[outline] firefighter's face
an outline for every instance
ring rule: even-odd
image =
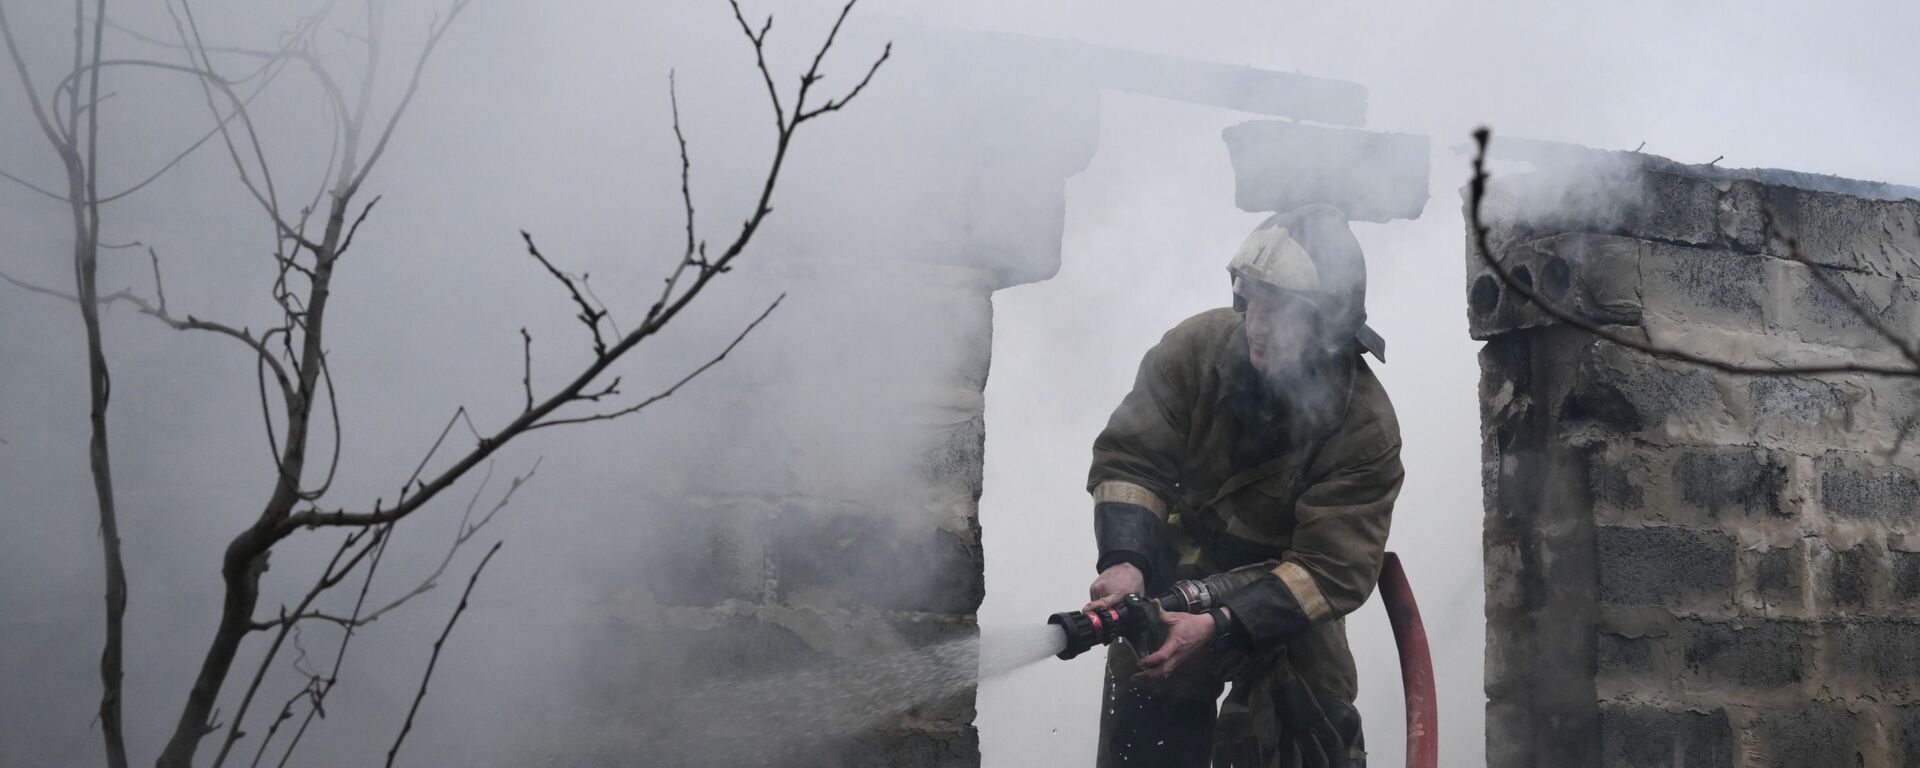
[[[1318,308],[1310,299],[1296,294],[1263,294],[1249,298],[1245,315],[1245,325],[1250,359],[1257,370],[1269,375],[1278,374],[1296,368],[1309,351],[1319,320]]]

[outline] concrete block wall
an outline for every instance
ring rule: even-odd
[[[1481,340],[1487,640],[1488,760],[1489,766],[1920,766],[1920,462],[1912,442],[1893,450],[1902,426],[1920,415],[1920,381],[1859,375],[1747,376],[1655,359],[1559,323],[1498,283],[1469,248],[1467,287],[1471,332]],[[1558,305],[1632,336],[1726,360],[1751,364],[1899,363],[1900,357],[1812,277],[1822,269],[1895,329],[1920,339],[1920,204],[1898,189],[1818,178],[1817,190],[1790,185],[1805,176],[1689,167],[1631,154],[1595,156],[1579,167],[1499,179],[1486,204],[1496,258]],[[1814,266],[1794,262],[1763,224],[1769,212]]]
[[[585,765],[977,766],[972,647],[963,642],[977,634],[974,614],[985,593],[977,507],[983,467],[985,377],[990,347],[990,282],[946,266],[901,266],[919,277],[892,294],[860,297],[838,292],[792,305],[785,326],[770,326],[751,374],[692,393],[694,413],[731,413],[716,431],[684,433],[683,481],[628,500],[648,537],[625,571],[607,576],[594,600],[599,618],[580,631],[578,698],[559,716],[569,741],[549,750],[560,763]],[[844,356],[858,353],[887,363],[891,372],[879,377]],[[908,305],[922,314],[910,323],[877,324]],[[801,284],[836,285],[834,275],[817,275]],[[827,342],[857,341],[836,354]],[[791,286],[798,275],[767,278]],[[937,329],[941,340],[918,338]]]

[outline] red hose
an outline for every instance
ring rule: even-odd
[[[1397,645],[1401,664],[1406,712],[1407,741],[1406,754],[1408,768],[1438,768],[1437,704],[1433,670],[1427,637],[1406,573],[1396,554],[1389,552],[1385,556],[1379,587]]]

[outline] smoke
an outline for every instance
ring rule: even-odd
[[[708,377],[632,420],[540,433],[500,456],[484,504],[538,459],[542,468],[486,533],[505,542],[448,645],[406,753],[424,764],[516,764],[558,739],[612,739],[650,688],[714,697],[703,735],[758,734],[754,708],[731,704],[767,680],[826,696],[795,633],[742,634],[727,648],[654,620],[661,610],[761,601],[769,561],[786,563],[776,599],[814,600],[838,585],[913,611],[962,590],[936,580],[883,578],[947,552],[910,532],[965,531],[966,498],[930,493],[923,444],[882,426],[908,420],[956,432],[979,426],[955,378],[985,378],[987,325],[993,333],[982,523],[988,571],[980,632],[1031,626],[1081,602],[1093,555],[1083,483],[1088,446],[1153,339],[1184,317],[1228,302],[1223,264],[1260,215],[1236,210],[1220,130],[1249,115],[1119,93],[1062,101],[1039,75],[910,31],[918,23],[1033,35],[1354,80],[1370,87],[1368,127],[1428,134],[1443,149],[1481,121],[1520,135],[1738,163],[1910,181],[1920,178],[1909,99],[1901,10],[1634,6],[1434,5],[1408,10],[1264,2],[1175,9],[1162,3],[863,5],[848,22],[822,87],[848,85],[885,39],[897,54],[862,100],[801,137],[763,240],[708,296],[623,372],[625,392],[652,393],[701,363],[783,290],[783,307]],[[591,355],[564,295],[519,249],[522,227],[631,323],[680,252],[678,161],[667,116],[667,71],[676,71],[700,226],[715,241],[729,237],[756,195],[774,125],[750,53],[724,4],[476,3],[449,34],[370,188],[383,196],[343,268],[330,347],[346,416],[338,498],[361,506],[391,495],[457,405],[496,425],[520,407],[521,327],[533,336],[535,386],[551,387]],[[112,427],[131,578],[128,741],[145,761],[164,739],[218,615],[220,549],[256,513],[273,477],[244,352],[111,310]],[[86,458],[79,324],[69,306],[5,289],[0,305],[0,745],[0,765],[95,765],[99,559]],[[1447,764],[1475,764],[1481,755],[1476,368],[1465,330],[1458,215],[1433,204],[1418,221],[1354,227],[1369,256],[1369,319],[1390,340],[1393,364],[1377,367],[1400,411],[1409,473],[1392,545],[1407,562],[1436,646]],[[218,148],[109,210],[107,239],[155,245],[174,307],[257,328],[273,323],[271,236]],[[361,764],[386,749],[477,547],[431,592],[358,635],[340,686],[299,756],[310,765]],[[977,721],[988,766],[1090,761],[1099,663],[1032,664],[983,684]],[[117,186],[164,162],[208,125],[192,84],[152,75],[112,77],[105,145]],[[292,74],[256,106],[280,184],[309,194],[327,157],[318,85]],[[70,280],[63,210],[32,192],[0,183],[0,269],[48,285]],[[1395,763],[1398,695],[1387,625],[1370,605],[1349,620],[1376,761]],[[474,476],[397,538],[381,580],[395,590],[423,577],[450,540]],[[195,3],[208,41],[268,44],[310,3]],[[0,170],[44,181],[61,178],[9,75],[0,88]],[[6,1],[41,81],[62,66],[71,8]],[[796,73],[832,19],[831,6],[777,4],[773,67]],[[841,657],[958,654],[971,626],[912,626]],[[304,533],[268,571],[269,607],[292,598],[337,540]],[[401,73],[437,5],[409,0],[391,13],[391,72]],[[102,288],[149,286],[143,251],[109,253]],[[1452,201],[1465,161],[1436,151],[1431,199]],[[302,681],[281,671],[251,715],[252,734]],[[111,6],[127,26],[164,35],[172,24],[158,8]],[[944,105],[988,95],[1010,108],[950,119]],[[701,662],[738,663],[731,679],[677,679]],[[1030,193],[1039,178],[1069,178],[1065,203]],[[694,569],[713,569],[697,590],[653,590]],[[329,33],[323,48],[344,59],[358,51],[352,34]],[[302,641],[321,657],[338,633],[316,624]],[[109,32],[110,51],[172,56]],[[384,81],[376,107],[396,101],[398,81]],[[803,502],[769,501],[799,487]]]

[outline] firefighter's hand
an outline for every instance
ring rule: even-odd
[[[1134,677],[1135,681],[1164,680],[1176,668],[1213,641],[1217,625],[1212,617],[1205,614],[1165,613],[1162,617],[1167,629],[1167,637],[1158,650],[1139,661],[1140,670]]]
[[[1119,603],[1125,595],[1145,592],[1145,582],[1144,575],[1139,568],[1130,563],[1118,563],[1101,572],[1089,588],[1090,600],[1081,610],[1085,612],[1103,608],[1108,608]]]

